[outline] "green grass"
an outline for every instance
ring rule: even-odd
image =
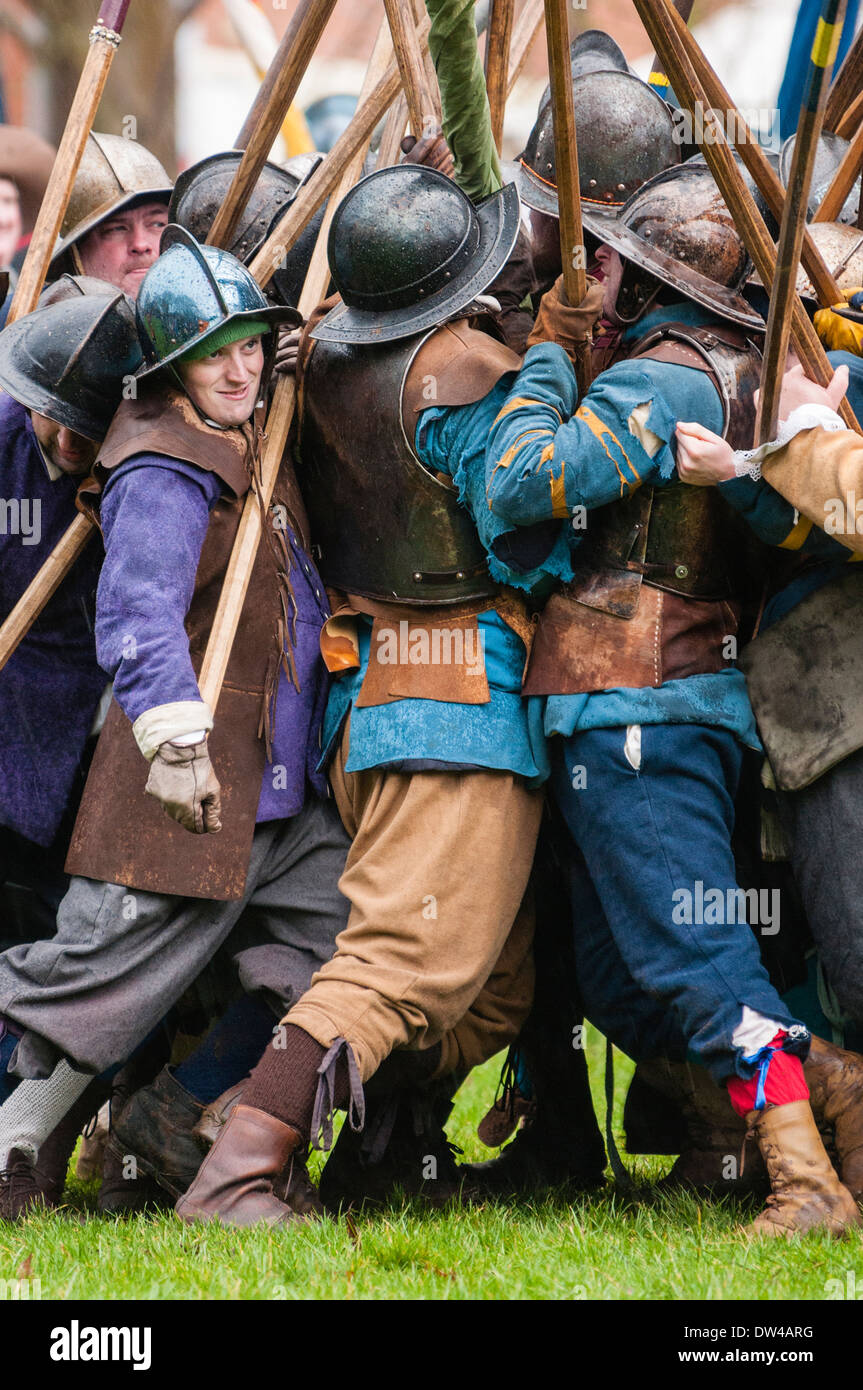
[[[73,1213],[93,1211],[95,1189],[70,1180],[71,1213],[35,1215],[18,1225],[0,1224],[0,1278],[40,1279],[42,1299],[539,1299],[826,1299],[829,1280],[855,1273],[857,1287],[863,1287],[863,1235],[838,1243],[820,1235],[793,1242],[747,1241],[740,1231],[752,1207],[700,1202],[690,1196],[656,1196],[650,1183],[667,1171],[671,1159],[624,1158],[637,1183],[629,1197],[613,1190],[569,1201],[552,1198],[523,1204],[434,1211],[415,1203],[345,1222],[326,1221],[277,1231],[186,1227],[170,1214],[119,1221],[94,1217],[80,1223]],[[471,1159],[490,1156],[475,1136],[475,1125],[493,1097],[499,1067],[495,1061],[470,1077],[460,1092],[449,1133]],[[603,1043],[595,1033],[587,1040],[597,1113],[602,1118]],[[615,1133],[621,1136],[621,1111],[632,1064],[616,1056]]]

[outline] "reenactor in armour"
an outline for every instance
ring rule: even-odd
[[[131,301],[110,285],[97,281],[78,282],[65,278],[47,289],[39,308],[4,330],[0,338],[0,444],[3,465],[5,514],[0,615],[5,619],[76,515],[75,499],[82,477],[89,472],[127,382],[142,362]],[[4,733],[0,754],[0,898],[3,948],[53,936],[58,906],[69,884],[64,863],[94,739],[92,735],[107,679],[97,660],[94,633],[97,585],[103,554],[101,543],[93,538],[0,672],[0,716]],[[45,1148],[37,1175],[45,1200],[59,1201],[69,1156],[83,1123],[102,1103],[91,1096]],[[14,1047],[14,1026],[4,1025],[4,1042]]]
[[[491,431],[486,482],[489,509],[508,532],[567,517],[580,536],[573,579],[548,600],[540,621],[523,690],[545,697],[545,730],[553,739],[552,791],[588,874],[573,866],[576,953],[587,1015],[632,1056],[690,1051],[728,1093],[730,1106],[754,1130],[774,1191],[752,1230],[776,1236],[821,1226],[836,1232],[861,1223],[851,1191],[838,1181],[817,1133],[803,1071],[811,1036],[771,985],[749,926],[728,910],[704,910],[704,893],[733,904],[738,891],[731,845],[734,800],[744,746],[759,747],[743,675],[731,662],[742,597],[731,558],[738,546],[732,513],[713,490],[687,490],[675,476],[675,427],[684,415],[743,445],[750,442],[761,356],[754,341],[763,324],[741,292],[748,268],[743,246],[708,170],[687,164],[644,183],[613,219],[585,208],[585,224],[601,241],[605,305],[622,325],[627,356],[601,374],[580,401],[562,349],[552,342],[533,347]],[[552,291],[547,327],[552,337],[556,308]],[[857,1189],[856,1159],[849,1156],[848,1177]]]
[[[292,1154],[329,1129],[329,1110],[348,1107],[352,1127],[363,1125],[361,1086],[391,1058],[415,1052],[414,1079],[453,1072],[450,1042],[510,938],[531,874],[547,766],[537,704],[521,698],[521,676],[532,632],[527,600],[568,567],[567,539],[557,522],[508,539],[486,506],[484,476],[487,432],[519,375],[520,358],[479,326],[476,301],[506,261],[516,235],[519,199],[512,184],[476,205],[434,170],[401,166],[362,179],[337,209],[329,235],[330,269],[343,301],[315,319],[300,346],[300,474],[325,580],[342,597],[322,641],[331,669],[340,673],[328,702],[323,739],[334,795],[353,842],[341,886],[352,907],[335,955],[283,1022],[283,1036],[264,1055],[178,1211],[185,1220],[288,1223],[293,1215],[274,1195],[273,1182]],[[525,1009],[474,1039],[475,1051],[456,1060],[464,1069],[511,1039]]]
[[[48,279],[57,279],[64,271],[104,279],[135,299],[145,274],[159,255],[160,236],[168,222],[167,210],[172,188],[171,181],[159,160],[135,140],[103,133],[90,132],[60,230],[60,237],[51,262]]]
[[[198,692],[197,676],[246,496],[257,484],[265,376],[271,370],[276,325],[299,321],[295,309],[271,307],[248,272],[230,253],[199,245],[183,228],[173,227],[137,298],[137,328],[145,359],[136,384],[115,414],[80,500],[99,521],[106,545],[95,622],[99,660],[114,680],[114,699],[104,724],[76,823],[67,867],[73,875],[53,937],[0,955],[0,1005],[4,1030],[0,1052],[7,1097],[0,1109],[0,1212],[17,1217],[38,1199],[36,1185],[7,1154],[33,1157],[94,1076],[130,1056],[231,936],[233,965],[241,987],[262,1000],[261,1048],[272,1029],[270,997],[278,1014],[304,991],[346,920],[347,904],[337,889],[348,840],[315,765],[327,682],[317,643],[327,603],[305,540],[305,517],[289,460],[283,462],[215,719]],[[117,1133],[127,1153],[144,1156],[148,1170],[180,1176],[191,1145],[196,1171],[200,1152],[190,1133],[203,1111],[168,1069],[157,1081],[155,1100],[173,1123],[156,1125],[152,1093]],[[7,1069],[14,1053],[15,1074],[24,1078],[10,1096]],[[249,1067],[239,1059],[236,1082]]]

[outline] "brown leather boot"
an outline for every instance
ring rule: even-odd
[[[310,1177],[307,1169],[308,1149],[292,1153],[287,1167],[274,1183],[273,1188],[276,1197],[299,1216],[324,1216],[325,1209],[317,1190]],[[230,1088],[214,1101],[204,1108],[203,1113],[192,1133],[204,1149],[208,1149],[214,1144],[240,1100],[246,1084],[245,1080]]]
[[[34,1210],[45,1209],[48,1205],[34,1166],[28,1156],[14,1149],[9,1152],[7,1168],[0,1173],[0,1219],[7,1221],[17,1221]]]
[[[220,1221],[226,1225],[247,1226],[262,1222],[271,1225],[286,1224],[304,1219],[275,1197],[273,1185],[303,1142],[300,1133],[265,1111],[237,1104],[187,1192],[177,1203],[175,1210],[184,1221]]]
[[[858,1202],[863,1200],[863,1057],[853,1052],[841,1049],[813,1035],[809,1055],[804,1065],[805,1078],[810,1090],[810,1102],[817,1119],[833,1126],[841,1180]]]
[[[739,1167],[746,1131],[745,1121],[735,1113],[724,1088],[717,1086],[704,1068],[687,1062],[678,1063],[659,1058],[638,1065],[646,1082],[662,1095],[678,1103],[686,1125],[687,1143],[669,1172],[656,1186],[662,1190],[690,1188],[717,1196],[746,1194],[754,1191],[765,1193],[770,1182],[758,1151],[747,1153],[744,1168]]]
[[[764,1209],[746,1230],[749,1235],[790,1236],[814,1230],[826,1230],[837,1237],[863,1225],[863,1221],[851,1193],[838,1179],[822,1143],[809,1102],[797,1101],[747,1113],[747,1124],[757,1141],[769,1174],[772,1190]]]

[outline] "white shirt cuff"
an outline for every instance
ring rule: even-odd
[[[196,734],[196,742],[200,741],[206,731],[213,728],[213,715],[208,705],[202,701],[178,701],[157,706],[143,712],[133,723],[133,733],[140,751],[148,761],[152,759],[162,743],[174,741],[185,735]]]
[[[800,405],[780,424],[776,440],[765,443],[752,450],[734,452],[735,477],[747,476],[757,480],[761,475],[761,464],[768,455],[779,450],[799,433],[815,428],[822,428],[830,431],[843,430],[847,427],[841,416],[826,405],[813,403]]]

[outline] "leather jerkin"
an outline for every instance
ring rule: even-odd
[[[258,733],[263,707],[276,670],[278,621],[282,606],[274,558],[265,537],[258,551],[219,702],[218,717],[209,738],[209,752],[222,789],[222,832],[197,836],[180,827],[144,789],[150,767],[137,748],[129,719],[113,701],[98,743],[77,818],[65,867],[68,873],[158,893],[222,900],[239,899],[243,895],[266,757],[265,745]],[[134,427],[142,419],[136,402],[124,403],[106,442],[113,447],[100,455],[104,473],[139,452],[168,453],[214,471],[232,492],[248,491],[250,480],[243,451],[213,450],[209,429],[177,409],[170,397],[163,399],[163,414],[148,404],[145,431]],[[196,674],[200,669],[244,504],[243,496],[223,495],[212,511],[197,570],[194,594],[186,622],[191,657]],[[273,500],[287,507],[302,539],[304,514],[287,454],[282,464]],[[91,511],[99,497],[91,482],[83,504]],[[244,486],[235,463],[243,468]]]

